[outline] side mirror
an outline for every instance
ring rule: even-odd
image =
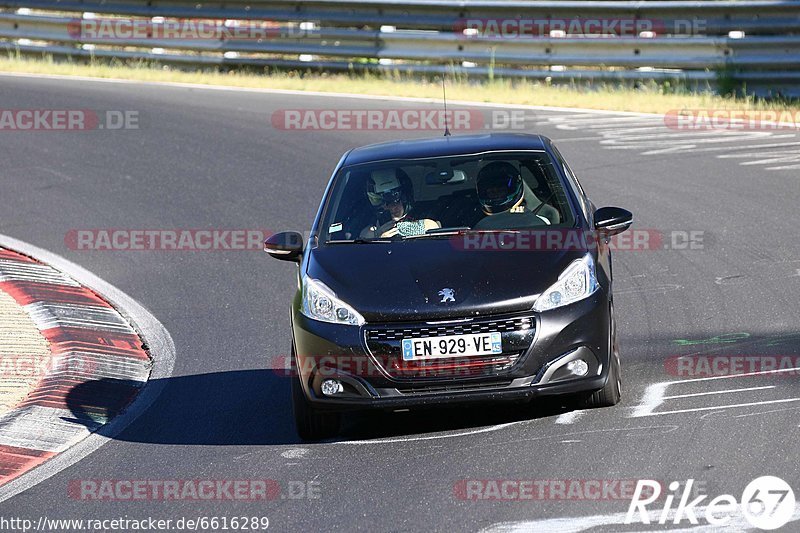
[[[264,243],[264,251],[272,257],[282,260],[297,262],[303,250],[303,238],[301,234],[297,232],[281,232],[273,235],[266,239]]]
[[[594,212],[595,228],[604,234],[609,236],[618,234],[623,232],[629,228],[633,221],[633,214],[629,211],[616,207],[602,207]]]

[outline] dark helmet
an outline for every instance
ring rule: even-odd
[[[410,208],[411,202],[413,198],[413,190],[411,181],[407,174],[400,169],[379,169],[371,172],[370,177],[366,180],[367,196],[372,206],[376,208],[380,208],[385,204],[401,201],[407,212]]]
[[[510,163],[501,161],[496,161],[487,164],[479,171],[477,179],[477,191],[478,199],[485,213],[490,215],[504,212],[519,204],[523,198],[524,193],[523,182],[518,169]]]

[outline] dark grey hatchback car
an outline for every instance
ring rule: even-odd
[[[298,288],[291,307],[294,412],[299,435],[305,439],[325,438],[338,433],[341,411],[364,409],[403,409],[468,402],[523,401],[546,395],[569,395],[579,407],[614,406],[620,399],[620,367],[612,291],[612,268],[608,239],[632,225],[632,213],[618,207],[595,208],[556,147],[544,136],[521,134],[494,134],[434,138],[376,144],[351,150],[342,157],[326,189],[307,243],[297,232],[277,233],[265,241],[265,250],[273,257],[298,263]]]

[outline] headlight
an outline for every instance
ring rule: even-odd
[[[312,319],[331,323],[355,325],[362,325],[366,322],[363,317],[350,306],[338,298],[326,285],[319,281],[305,276],[303,280],[303,292],[302,313],[307,317]]]
[[[571,263],[559,277],[558,281],[541,294],[533,306],[533,310],[539,312],[548,310],[567,305],[586,298],[595,292],[599,287],[596,277],[595,264],[591,255],[587,254],[582,258]]]

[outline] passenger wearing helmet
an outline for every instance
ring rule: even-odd
[[[487,164],[479,171],[476,184],[477,194],[482,210],[487,216],[482,219],[475,225],[473,229],[518,229],[551,224],[551,220],[541,212],[546,208],[551,212],[558,213],[555,209],[539,200],[525,184],[518,169],[512,164],[502,161],[495,161]]]
[[[382,224],[378,221],[361,232],[360,238],[386,238],[398,235],[405,237],[415,235],[424,234],[427,230],[442,227],[439,223],[430,219],[417,219],[413,217],[413,187],[409,178],[402,170],[390,169],[380,169],[372,172],[367,181],[367,196],[371,205],[378,211],[379,216],[385,214],[389,216],[390,220]]]

